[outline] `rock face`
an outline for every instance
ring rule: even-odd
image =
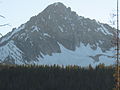
[[[81,16],[78,16],[75,12],[71,11],[70,7],[67,8],[64,4],[60,3],[55,3],[53,4],[48,6],[46,9],[36,16],[32,17],[29,21],[22,25],[18,28],[17,29],[15,28],[10,32],[1,38],[0,39],[0,61],[1,63],[20,64],[34,64],[32,63],[41,64],[61,64],[65,65],[70,64],[84,65],[84,66],[89,64],[102,63],[109,64],[105,62],[112,62],[110,64],[114,62],[110,58],[107,57],[111,55],[112,51],[109,51],[113,48],[113,44],[111,42],[113,39],[115,31],[115,29],[106,24],[103,24],[94,20],[90,20],[89,18],[85,18]],[[100,62],[100,57],[104,57],[101,59],[107,59]],[[97,59],[96,61],[94,57],[98,58]],[[112,61],[107,60],[109,59]]]

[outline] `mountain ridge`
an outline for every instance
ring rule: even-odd
[[[0,52],[1,54],[0,59],[1,63],[8,63],[17,64],[16,62],[22,63],[24,64],[35,63],[39,61],[39,63],[43,61],[42,60],[46,62],[49,58],[45,61],[44,58],[48,57],[47,56],[51,58],[55,54],[62,54],[62,52],[66,53],[67,52],[62,51],[61,46],[65,51],[70,52],[68,51],[76,52],[78,48],[82,48],[79,50],[83,50],[83,48],[86,50],[88,49],[91,50],[91,53],[94,52],[100,47],[101,51],[94,54],[92,54],[92,56],[97,56],[101,57],[102,56],[106,57],[105,53],[111,50],[114,46],[111,42],[114,36],[115,30],[115,29],[106,24],[103,24],[94,20],[80,16],[79,16],[75,13],[77,12],[71,11],[70,7],[67,8],[64,4],[58,2],[50,5],[44,10],[36,16],[31,17],[29,21],[24,24],[22,24],[19,28],[15,28],[9,33],[0,39]],[[86,63],[87,59],[91,64],[92,63],[94,58],[92,57],[91,59],[91,54],[89,55],[90,54],[86,55],[85,55],[87,58]],[[61,62],[60,60],[58,61],[56,60],[52,61],[51,59],[52,65],[55,62],[58,64],[57,62]],[[61,57],[65,57],[63,59],[69,59],[67,55],[66,58],[63,54]],[[79,60],[76,62],[79,62],[82,66],[81,62],[83,61]],[[7,60],[11,57],[11,61]],[[60,64],[64,64],[63,60]],[[14,49],[10,48],[12,47],[16,48]],[[91,61],[88,60],[88,58],[88,56]],[[87,52],[85,53],[89,52],[90,53],[89,51],[84,51]],[[73,64],[74,59],[71,64]],[[81,55],[79,55],[80,59]],[[69,62],[69,60],[65,63]],[[4,48],[7,47],[8,49]],[[79,54],[78,51],[77,54]],[[58,56],[57,56],[57,57],[61,58]]]

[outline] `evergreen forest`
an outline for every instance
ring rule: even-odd
[[[107,67],[102,64],[99,65],[94,68],[90,65],[89,67],[85,67],[85,68],[78,66],[61,66],[55,65],[51,66],[43,65],[6,65],[0,64],[0,90],[112,90],[114,86],[114,76],[113,78],[114,71],[114,67],[112,66],[107,66]]]

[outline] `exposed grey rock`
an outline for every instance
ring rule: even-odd
[[[99,57],[102,56],[104,56],[104,54],[98,54],[94,56],[88,56],[95,60],[95,62],[98,62],[99,61]]]
[[[22,57],[25,62],[29,62],[34,60],[36,61],[38,55],[40,55],[42,59],[44,55],[48,55],[52,56],[53,53],[61,53],[60,47],[59,44],[61,44],[66,48],[70,50],[75,51],[77,46],[79,48],[82,42],[86,47],[89,44],[93,50],[96,50],[98,46],[104,52],[110,50],[114,45],[110,42],[114,39],[113,38],[115,31],[115,29],[106,24],[103,24],[94,20],[88,19],[90,18],[85,18],[81,16],[78,16],[75,12],[71,11],[70,7],[67,8],[66,6],[61,3],[56,3],[49,6],[42,12],[36,16],[32,17],[31,17],[29,21],[22,25],[17,29],[15,28],[10,32],[6,35],[4,37],[0,38],[0,47],[2,47],[12,40],[15,44],[17,48],[18,48],[23,52]],[[97,56],[89,56],[92,58],[98,61],[100,55],[95,55]],[[1,61],[7,62],[13,62],[14,64],[14,60],[10,61],[7,59]]]

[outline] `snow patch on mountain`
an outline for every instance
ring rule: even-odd
[[[26,42],[29,37],[28,35],[27,35],[26,35],[25,40]]]
[[[44,54],[42,59],[41,56],[39,56],[36,58],[40,61],[34,61],[33,63],[37,64],[46,65],[46,64],[48,65],[52,65],[56,64],[61,65],[74,65],[85,66],[89,66],[90,63],[93,66],[95,66],[101,63],[105,63],[107,65],[113,64],[114,63],[114,59],[113,58],[109,58],[109,56],[113,56],[114,53],[111,50],[103,53],[101,49],[98,46],[96,50],[91,49],[91,46],[88,44],[86,47],[82,42],[79,48],[75,48],[77,49],[74,51],[69,50],[64,47],[63,45],[59,44],[61,49],[61,53],[55,53],[51,56],[47,55],[44,56]],[[89,57],[92,56],[96,55],[97,54],[102,54],[102,56],[100,56],[100,61],[96,62],[91,58]]]
[[[51,37],[48,33],[44,33],[43,35],[49,37]]]
[[[32,26],[32,31],[31,32],[37,31],[38,33],[39,31],[41,29],[36,26]]]
[[[100,40],[99,39],[99,43],[102,44],[105,42]]]
[[[102,33],[105,33],[103,34],[108,35],[109,34],[110,35],[114,35],[107,30],[109,29],[106,29],[102,24],[100,28],[97,28],[97,31],[102,31]]]
[[[16,29],[9,35],[1,40],[1,44],[2,43],[8,40],[14,35],[25,28],[25,24],[21,25],[18,29]]]
[[[59,30],[62,32],[64,32],[63,28],[60,26],[58,26]]]
[[[109,29],[107,29],[102,25],[101,25],[103,29],[106,33],[108,36],[108,34],[112,35],[114,35],[107,30]]]
[[[10,56],[11,57],[15,60],[15,63],[19,64],[23,64],[21,60],[22,60],[22,56],[23,52],[18,48],[16,46],[14,43],[14,41],[10,40],[12,41],[10,41],[5,45],[1,47],[0,48],[0,62],[4,62],[2,61],[4,60],[8,57]]]

